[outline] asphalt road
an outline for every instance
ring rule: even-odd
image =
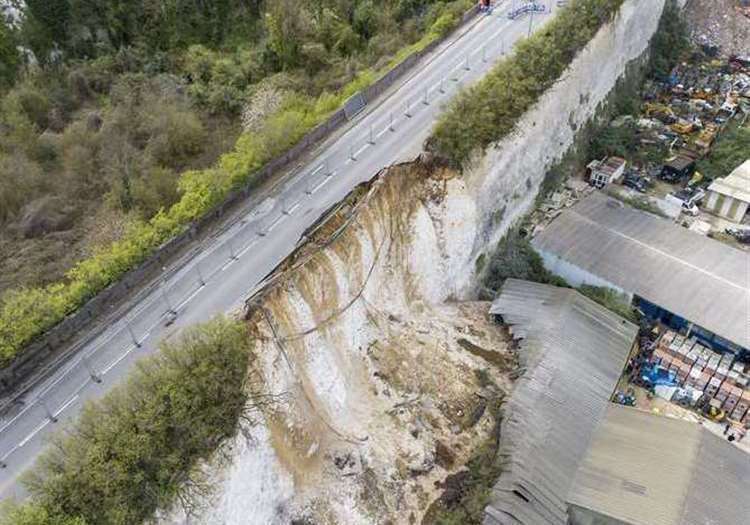
[[[0,458],[5,466],[0,471],[0,495],[2,499],[25,496],[25,492],[18,480],[21,473],[31,466],[45,446],[50,435],[79,413],[84,402],[101,396],[125,378],[137,360],[156,351],[159,341],[174,335],[179,329],[240,307],[259,282],[293,250],[303,232],[329,207],[342,199],[358,184],[371,178],[383,168],[396,162],[412,159],[419,153],[436,117],[449,99],[462,87],[482,77],[500,57],[511,49],[513,43],[541,25],[551,15],[528,16],[512,21],[506,17],[511,1],[505,0],[489,15],[482,15],[437,48],[395,86],[353,120],[347,128],[328,140],[311,155],[309,164],[291,174],[283,185],[275,189],[276,198],[257,199],[248,212],[221,234],[207,242],[198,253],[180,264],[161,285],[132,306],[125,314],[67,360],[65,364],[25,396],[25,402],[0,422]],[[178,312],[174,323],[166,327],[169,310]]]

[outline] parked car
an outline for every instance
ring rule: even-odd
[[[692,216],[698,216],[700,212],[697,204],[700,200],[695,200],[691,197],[686,195],[687,190],[682,190],[669,194],[665,197],[665,201],[666,201],[679,207],[682,213]]]
[[[735,238],[739,242],[743,244],[750,244],[750,229],[726,228],[724,232]]]
[[[633,173],[628,173],[623,177],[622,185],[630,188],[641,193],[645,193],[651,186],[650,180],[646,178]]]

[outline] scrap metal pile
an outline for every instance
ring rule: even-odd
[[[667,329],[655,342],[642,344],[642,352],[631,374],[631,381],[681,404],[703,410],[706,414],[709,408],[716,414],[722,414],[721,419],[725,418],[750,426],[750,368],[733,354],[729,353],[720,354],[703,345],[694,337],[686,337]]]
[[[682,149],[697,157],[707,154],[721,130],[733,117],[745,118],[750,112],[750,59],[734,57],[726,61],[715,59],[702,59],[678,65],[672,72],[668,80],[662,83],[646,82],[642,116],[636,121],[642,145],[660,143],[675,151]]]

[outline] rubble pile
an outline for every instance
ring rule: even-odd
[[[744,0],[692,0],[687,6],[687,18],[692,38],[696,45],[714,47],[722,56],[737,55],[750,55],[750,17],[748,17],[748,8],[750,4]]]

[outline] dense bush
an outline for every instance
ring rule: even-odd
[[[750,152],[750,127],[733,123],[730,128],[720,135],[709,155],[709,156],[699,161],[698,166],[699,171],[710,179],[714,179],[719,177],[723,177],[729,174],[737,167],[748,159],[748,152]]]
[[[659,80],[666,80],[674,67],[690,45],[688,29],[680,8],[675,0],[667,0],[658,30],[653,36],[650,50],[649,71],[650,75]]]
[[[209,459],[223,441],[233,436],[248,405],[246,378],[248,373],[249,341],[245,326],[240,322],[218,319],[185,332],[177,342],[163,344],[160,354],[139,362],[126,384],[115,388],[101,400],[87,405],[79,418],[67,432],[58,434],[25,481],[31,495],[31,502],[6,514],[4,523],[46,525],[134,525],[150,518],[156,510],[169,508],[177,496],[186,497],[198,461]]]
[[[508,231],[491,254],[488,262],[482,273],[481,278],[484,287],[493,292],[498,292],[507,278],[513,278],[560,286],[568,286],[564,280],[550,273],[545,267],[541,258],[531,245],[528,238],[522,235],[519,229],[514,228]]]
[[[427,147],[435,153],[447,159],[457,168],[468,160],[471,153],[501,139],[513,130],[519,118],[556,82],[575,56],[589,41],[603,24],[608,22],[621,5],[623,0],[571,0],[567,8],[559,11],[555,18],[529,38],[517,44],[514,55],[501,62],[478,84],[465,91],[452,102],[448,111],[441,117],[427,142]]]

